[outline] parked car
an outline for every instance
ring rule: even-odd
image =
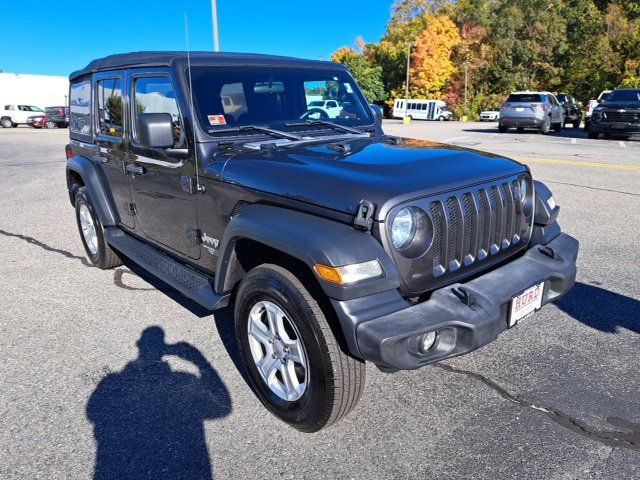
[[[561,93],[556,96],[557,99],[564,109],[565,117],[564,124],[565,128],[567,124],[572,124],[573,128],[579,128],[582,121],[582,107],[581,103],[576,100],[575,97],[565,93]]]
[[[601,132],[607,136],[616,135],[628,138],[635,133],[640,133],[640,89],[616,89],[611,94],[606,101],[601,102],[593,111],[588,131],[588,137],[593,139],[597,138]]]
[[[44,114],[43,110],[38,107],[30,105],[26,105],[6,104],[1,112],[0,110],[0,125],[4,128],[9,128],[18,126],[20,124],[27,124],[28,118],[37,114]]]
[[[527,91],[511,93],[500,109],[500,116],[498,129],[500,133],[505,133],[510,128],[516,127],[519,132],[523,132],[525,128],[534,128],[545,134],[549,132],[552,127],[557,133],[562,130],[564,123],[564,110],[554,95],[549,92],[532,92]]]
[[[585,114],[585,121],[584,130],[588,132],[591,116],[594,108],[602,102],[606,101],[612,93],[612,90],[605,90],[600,93],[597,99],[589,100]]]
[[[335,100],[314,100],[307,103],[310,110],[313,108],[319,110],[320,115],[318,115],[318,118],[335,118],[339,116],[343,107]],[[314,118],[313,112],[311,113],[309,118]],[[322,112],[326,113],[326,116],[321,113]]]
[[[35,115],[37,116],[32,116],[28,117],[26,123],[27,125],[37,129],[42,128],[47,126],[46,117],[45,115]]]
[[[489,109],[491,110],[482,111],[480,114],[480,121],[498,121],[500,117],[500,113],[499,109]]]
[[[69,120],[68,115],[68,108],[63,106],[58,106],[56,107],[46,107],[45,112],[47,119],[47,128],[67,128]]]
[[[527,166],[507,158],[456,146],[387,136],[382,131],[380,107],[369,105],[346,67],[335,63],[258,55],[203,53],[188,55],[178,52],[143,52],[99,58],[70,76],[70,143],[65,147],[67,189],[86,254],[94,265],[105,270],[120,265],[123,255],[210,311],[234,302],[233,319],[241,358],[252,390],[271,413],[302,431],[314,432],[332,424],[352,411],[364,389],[366,360],[389,372],[416,368],[476,350],[571,289],[575,282],[578,241],[562,232],[556,220],[560,210],[546,185],[533,179]],[[331,121],[308,118],[313,109],[300,91],[335,92],[345,112]],[[229,84],[243,89],[246,111],[237,118],[228,113],[221,99]],[[78,284],[79,303],[85,289],[100,286]]]

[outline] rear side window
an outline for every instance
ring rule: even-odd
[[[117,137],[122,137],[123,133],[123,113],[122,84],[120,79],[104,79],[97,82],[98,130],[100,134]]]
[[[174,146],[178,147],[182,144],[183,136],[182,122],[173,87],[169,78],[162,76],[155,76],[151,77],[135,77],[134,86],[135,117],[134,122],[136,139],[137,137],[138,123],[138,119],[137,115],[145,113],[169,113],[172,117],[174,140]]]
[[[83,81],[85,82],[72,83],[70,87],[70,112],[69,125],[70,131],[84,135],[89,135],[92,133],[91,128],[91,81]]]
[[[507,102],[520,102],[527,103],[542,102],[544,101],[539,94],[512,94],[508,96]]]

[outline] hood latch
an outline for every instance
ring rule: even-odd
[[[373,222],[373,216],[375,208],[373,203],[371,201],[363,199],[360,202],[353,224],[354,228],[365,231],[370,232],[372,228]]]

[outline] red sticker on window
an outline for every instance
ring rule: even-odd
[[[207,117],[210,124],[211,125],[226,125],[226,121],[224,115],[208,115]]]

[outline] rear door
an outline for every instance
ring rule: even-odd
[[[200,246],[193,240],[197,227],[196,208],[194,194],[191,187],[195,179],[195,170],[192,152],[187,147],[187,140],[183,126],[183,118],[177,102],[174,85],[169,72],[162,69],[136,70],[129,72],[127,81],[131,116],[130,150],[128,159],[133,199],[136,211],[136,217],[145,236],[150,240],[176,253],[196,259],[200,258]],[[163,149],[145,147],[140,143],[137,128],[137,115],[143,113],[170,113],[173,121],[175,143],[173,148]]]
[[[131,228],[135,226],[131,202],[131,193],[129,179],[125,172],[126,148],[125,139],[125,120],[126,110],[123,95],[123,71],[114,71],[94,75],[93,81],[94,103],[94,118],[95,144],[100,149],[96,159],[100,161],[109,183],[114,202],[122,225]]]

